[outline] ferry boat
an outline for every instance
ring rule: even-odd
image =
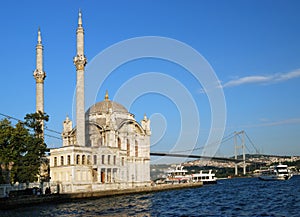
[[[205,184],[216,184],[217,182],[217,178],[216,178],[214,173],[212,173],[212,170],[209,170],[207,173],[201,170],[199,173],[193,174],[192,175],[192,180],[193,182],[197,182],[202,181],[204,185]]]
[[[174,184],[179,183],[186,183],[191,181],[191,175],[186,174],[189,172],[185,169],[182,169],[185,167],[178,165],[180,166],[176,166],[176,168],[168,171],[167,173],[166,182],[166,183],[170,183]]]
[[[259,174],[259,179],[267,181],[278,180],[289,180],[293,175],[288,168],[288,166],[286,165],[278,165],[274,166],[269,167],[269,169],[265,170],[267,169],[262,170],[260,176]]]
[[[176,168],[172,170],[169,170],[167,173],[166,183],[173,183],[171,184],[178,183],[203,182],[203,184],[214,184],[218,181],[217,180],[214,173],[213,174],[211,169],[207,172],[201,170],[199,173],[189,174],[188,173],[188,172],[185,168],[184,170],[184,166],[178,165],[180,166],[176,166]]]

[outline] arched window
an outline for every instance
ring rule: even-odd
[[[85,155],[82,155],[82,165],[85,165],[86,163],[85,159],[86,161],[85,156]]]
[[[111,161],[110,163],[111,157],[112,156],[108,155],[108,161],[107,159],[108,163],[106,164],[110,165]]]
[[[57,157],[54,157],[54,166],[57,166]]]
[[[87,157],[87,164],[90,165],[91,163],[91,156],[89,154]]]
[[[139,142],[135,141],[135,157],[138,157],[138,143]]]
[[[80,164],[80,155],[77,155],[76,158],[76,164]]]
[[[121,149],[121,140],[118,136],[118,148]]]
[[[128,138],[127,141],[127,156],[130,156],[130,143]]]

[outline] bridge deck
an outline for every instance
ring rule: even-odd
[[[151,152],[150,155],[153,156],[163,156],[174,157],[189,158],[202,159],[209,160],[226,161],[240,163],[238,162],[243,162],[243,159],[226,158],[224,157],[213,157],[207,156],[193,155],[179,154],[169,153],[165,153]]]

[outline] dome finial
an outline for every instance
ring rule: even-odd
[[[109,101],[108,89],[107,91],[106,89],[105,100],[105,101]]]

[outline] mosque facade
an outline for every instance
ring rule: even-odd
[[[84,109],[84,80],[85,66],[87,62],[84,52],[84,32],[81,12],[79,12],[78,25],[76,33],[77,39],[77,53],[73,60],[76,68],[76,123],[74,128],[72,121],[67,117],[63,122],[63,128],[62,137],[63,143],[61,148],[50,149],[50,168],[51,186],[57,186],[60,192],[68,193],[131,188],[150,185],[150,136],[151,134],[150,121],[145,115],[139,124],[133,115],[122,105],[109,99],[108,92],[105,95],[104,100],[93,105],[86,111]],[[37,70],[33,73],[37,83],[36,95],[37,97],[37,110],[43,111],[43,87],[45,75],[42,66],[42,53],[43,49],[41,41],[41,35],[39,30],[38,36],[37,55]]]

